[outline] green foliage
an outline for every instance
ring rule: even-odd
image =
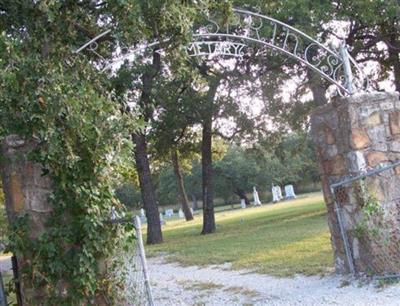
[[[1,187],[1,182],[0,185],[0,255],[4,250],[4,248],[7,243],[8,239],[8,222],[5,209],[4,196],[4,195],[3,191]]]
[[[390,276],[388,277],[379,279],[377,287],[380,288],[384,288],[386,287],[395,285],[400,283],[400,278],[395,276],[391,277]]]
[[[15,77],[8,79],[7,87],[17,89],[2,94],[1,98],[3,102],[1,112],[4,119],[6,114],[14,120],[3,120],[2,125],[4,134],[18,134],[28,138],[35,137],[39,144],[32,157],[36,162],[40,163],[51,179],[53,188],[50,200],[53,205],[53,212],[48,222],[46,232],[37,240],[30,239],[29,222],[25,217],[15,220],[12,228],[9,249],[20,258],[30,258],[35,259],[22,270],[22,277],[34,288],[45,288],[45,293],[48,297],[46,303],[53,304],[60,300],[68,304],[77,304],[85,300],[89,302],[93,297],[101,292],[109,296],[113,280],[108,278],[99,271],[97,264],[98,260],[109,257],[116,248],[121,229],[107,223],[112,205],[119,206],[113,195],[110,180],[112,168],[115,161],[111,156],[118,152],[114,149],[120,147],[124,136],[122,131],[125,126],[114,103],[96,88],[96,79],[91,78],[91,67],[80,62],[79,69],[72,71],[61,66],[54,66],[50,63],[35,63],[36,70],[26,71],[20,69],[7,74],[8,78],[14,72]],[[20,85],[13,82],[22,71],[24,76],[24,85],[19,94],[20,99],[9,94],[15,95]],[[59,294],[58,284],[61,280],[69,285],[68,296],[62,298]],[[39,85],[33,90],[36,84],[35,76],[40,70],[47,71],[46,76],[42,76]],[[44,106],[40,106],[36,97],[41,97],[45,102]],[[20,67],[25,67],[23,62]]]
[[[281,141],[276,144],[271,144],[268,146],[257,145],[254,149],[246,149],[236,146],[231,146],[227,154],[219,161],[215,161],[215,179],[217,195],[227,199],[240,189],[247,193],[251,191],[253,186],[257,186],[260,190],[270,189],[271,184],[277,184],[281,185],[302,183],[318,181],[319,179],[313,152],[310,141],[303,135],[294,133],[283,137]]]
[[[141,207],[141,200],[142,202],[141,195],[139,189],[135,186],[133,186],[133,184],[126,183],[116,189],[115,192],[116,198],[123,204],[127,207],[132,208],[137,208]]]
[[[177,188],[175,174],[174,174],[172,166],[169,164],[162,168],[156,180],[156,186],[157,198],[161,206],[178,204],[178,190]]]
[[[77,39],[77,31],[72,24],[82,13],[87,14],[80,22],[84,23],[98,20],[87,2],[81,6],[72,4],[68,5],[57,1],[43,2],[20,1],[2,7],[1,20],[2,29],[8,30],[0,34],[0,139],[11,134],[16,134],[28,140],[34,140],[38,146],[29,158],[43,166],[43,175],[48,176],[52,183],[52,192],[49,199],[53,206],[53,211],[46,225],[46,230],[36,239],[32,239],[31,226],[36,223],[26,215],[17,217],[11,226],[8,249],[25,263],[21,269],[21,276],[24,286],[31,288],[45,299],[25,301],[31,305],[37,304],[52,305],[74,305],[91,304],[95,296],[104,295],[111,301],[118,297],[112,293],[115,287],[115,280],[99,269],[98,261],[111,257],[120,244],[124,233],[123,228],[108,223],[111,207],[120,205],[114,198],[110,179],[117,161],[114,157],[123,145],[125,136],[123,132],[127,127],[135,128],[134,124],[128,124],[110,95],[104,89],[105,81],[86,59],[72,58],[71,42]],[[60,292],[60,286],[66,286],[67,292]]]
[[[353,230],[353,233],[356,238],[360,239],[366,236],[368,232],[368,227],[365,221],[360,221],[355,227]]]
[[[380,203],[374,195],[369,192],[368,187],[364,179],[359,183],[360,189],[358,196],[359,203],[361,207],[362,219],[358,221],[353,231],[354,236],[360,239],[378,238],[383,234],[387,227],[384,223],[383,217],[384,211]]]
[[[126,130],[133,133],[138,129],[140,121],[122,113],[118,102],[127,102],[125,94],[129,88],[137,94],[143,89],[139,83],[132,89],[132,79],[148,68],[145,64],[133,68],[133,74],[118,74],[114,85],[95,69],[97,59],[86,53],[81,57],[72,53],[75,48],[107,29],[112,29],[112,37],[103,37],[112,44],[100,43],[97,52],[108,58],[117,47],[115,39],[132,46],[154,39],[171,39],[163,47],[167,50],[169,59],[182,59],[182,48],[178,47],[190,37],[191,25],[197,17],[199,6],[203,11],[208,9],[208,1],[188,1],[183,3],[175,1],[132,0],[120,1],[33,1],[23,0],[3,2],[0,7],[0,111],[0,140],[7,135],[15,134],[37,143],[37,148],[30,158],[42,166],[44,175],[48,176],[52,183],[52,192],[49,199],[54,208],[43,234],[37,239],[31,239],[29,230],[34,221],[25,216],[16,219],[11,229],[10,250],[28,263],[23,267],[21,276],[25,287],[30,287],[42,295],[43,301],[28,301],[29,304],[64,305],[81,305],[94,304],[94,297],[105,296],[111,303],[118,304],[114,299],[118,297],[114,279],[99,268],[99,261],[112,257],[123,239],[123,229],[108,222],[112,206],[123,209],[114,197],[113,186],[117,176],[127,176],[127,164],[119,156],[127,142]],[[216,9],[225,8],[227,1],[214,5]],[[60,289],[63,285],[67,288],[66,292]]]
[[[215,197],[223,199],[225,203],[236,201],[238,197],[238,192],[251,193],[254,185],[260,190],[269,190],[272,184],[306,184],[319,181],[318,171],[311,142],[305,135],[293,133],[282,138],[280,142],[274,144],[270,143],[264,145],[260,144],[253,148],[246,148],[234,144],[230,145],[219,140],[213,142],[214,150],[213,154],[214,182]],[[177,201],[177,188],[172,166],[168,163],[159,163],[152,167],[158,171],[152,171],[160,206],[175,205]],[[202,193],[202,181],[201,162],[195,157],[184,171],[184,182],[189,198],[194,196],[200,200]],[[122,202],[135,202],[133,193],[129,193],[129,199]],[[122,184],[119,188],[126,189]],[[186,162],[190,161],[189,157]]]
[[[219,161],[215,162],[214,169],[215,167],[215,188],[217,195],[227,200],[231,198],[237,192],[237,188],[247,192],[251,191],[253,186],[260,186],[260,184],[264,185],[259,178],[262,174],[263,170],[254,158],[250,154],[246,154],[244,150],[239,147],[233,146],[224,157],[224,158]]]

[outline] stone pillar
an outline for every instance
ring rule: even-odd
[[[32,140],[25,140],[15,135],[10,135],[1,141],[0,152],[0,170],[5,198],[6,210],[10,225],[20,216],[28,215],[29,238],[33,240],[38,239],[46,230],[46,223],[53,210],[52,204],[49,200],[49,196],[52,192],[51,183],[49,176],[45,174],[43,167],[39,164],[32,161],[30,155],[37,146],[36,142]],[[25,275],[20,280],[23,305],[48,305],[49,292],[45,286],[33,289],[30,278]],[[31,259],[27,256],[32,256],[27,250],[26,254],[16,254],[19,268],[21,270],[30,265]],[[108,258],[100,258],[98,261],[99,273],[101,278],[110,277],[108,273]],[[65,297],[68,289],[71,285],[60,275],[57,285],[58,292],[60,297]],[[106,295],[101,292],[93,298],[93,305],[110,305]],[[66,249],[71,247],[65,244]]]
[[[30,238],[36,239],[43,233],[45,224],[49,214],[52,212],[52,208],[47,199],[50,191],[50,181],[46,175],[43,175],[43,170],[41,166],[33,162],[29,159],[29,155],[35,147],[35,142],[23,140],[15,135],[12,135],[5,138],[1,145],[1,154],[0,167],[5,197],[6,211],[11,224],[16,217],[28,214],[31,225]]]
[[[324,197],[328,212],[328,220],[335,259],[335,265],[338,272],[344,272],[348,270],[343,242],[341,237],[329,183],[341,182],[345,177],[357,175],[369,170],[400,160],[400,103],[398,94],[377,92],[338,98],[331,103],[317,108],[311,115],[312,135],[316,148],[317,157],[319,164]],[[368,178],[366,183],[383,210],[383,219],[378,222],[372,221],[380,234],[384,228],[385,233],[378,235],[360,235],[357,231],[360,226],[360,222],[365,219],[363,208],[365,202],[361,201],[360,188],[356,188],[354,184],[341,190],[345,195],[345,199],[342,203],[345,230],[349,238],[349,243],[357,272],[390,273],[400,273],[400,168],[388,171],[384,174]]]
[[[1,146],[0,168],[5,200],[6,210],[10,225],[17,217],[21,216],[28,215],[29,238],[36,239],[45,231],[45,223],[49,215],[53,211],[51,205],[47,199],[50,192],[50,181],[47,176],[43,175],[42,167],[29,159],[29,155],[36,146],[35,141],[26,141],[15,135],[11,135],[2,140]],[[30,300],[35,300],[40,293],[31,291],[28,284],[21,280],[21,287],[24,301],[28,305]],[[23,258],[20,254],[16,254],[20,270],[30,263],[28,258]]]

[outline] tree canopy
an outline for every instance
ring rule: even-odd
[[[124,228],[109,223],[111,207],[121,211],[140,202],[145,209],[148,222],[147,243],[162,243],[158,204],[167,205],[186,194],[203,200],[203,235],[216,231],[214,213],[214,196],[230,201],[233,195],[244,199],[254,185],[265,190],[272,184],[311,182],[318,180],[312,148],[308,139],[308,116],[312,109],[329,101],[329,85],[306,67],[274,52],[264,53],[252,46],[246,55],[236,60],[220,56],[194,58],[187,55],[185,48],[193,39],[193,29],[203,26],[209,17],[214,17],[222,26],[232,21],[232,7],[241,7],[273,17],[301,30],[329,45],[345,39],[353,56],[361,63],[375,64],[370,72],[376,83],[390,79],[395,89],[400,90],[400,6],[398,0],[290,1],[231,0],[217,1],[176,1],[136,0],[114,1],[0,1],[0,141],[13,134],[36,145],[29,158],[41,166],[43,173],[52,183],[51,202],[53,209],[47,220],[46,231],[37,239],[29,238],[30,222],[26,215],[9,213],[10,227],[9,249],[20,259],[22,288],[29,288],[24,296],[26,304],[96,304],[101,298],[116,303],[119,295],[110,288],[117,288],[116,279],[108,278],[99,266],[99,262],[113,256],[125,233]],[[161,43],[138,53],[102,73],[102,69],[110,59],[154,41]],[[77,54],[76,50],[101,33],[106,33],[94,44]]]

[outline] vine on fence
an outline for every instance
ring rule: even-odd
[[[359,181],[359,191],[357,195],[359,199],[358,200],[361,205],[361,211],[363,215],[361,220],[357,223],[353,231],[355,236],[360,239],[370,237],[375,238],[380,237],[384,230],[384,211],[381,204],[378,200],[375,195],[370,192],[364,178],[364,180]]]

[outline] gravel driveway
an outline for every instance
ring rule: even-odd
[[[229,264],[216,266],[202,267],[191,266],[183,267],[177,264],[168,263],[161,257],[148,259],[149,272],[156,306],[203,305],[229,306],[238,305],[305,305],[309,306],[332,305],[386,306],[395,305],[400,305],[400,284],[389,286],[385,288],[378,288],[371,284],[367,285],[357,282],[349,283],[339,276],[312,277],[298,276],[291,278],[278,278],[246,271],[231,270]],[[10,270],[11,266],[10,258],[0,256],[0,270],[5,271]]]
[[[356,281],[351,284],[338,276],[313,277],[297,276],[293,278],[279,278],[243,271],[231,270],[229,265],[202,267],[191,266],[183,267],[176,264],[166,263],[163,258],[149,258],[148,264],[156,305],[221,305],[225,306],[236,305],[344,305],[371,305],[375,306],[382,305],[400,305],[400,285],[394,285],[383,288],[378,288],[372,284],[366,285]]]

